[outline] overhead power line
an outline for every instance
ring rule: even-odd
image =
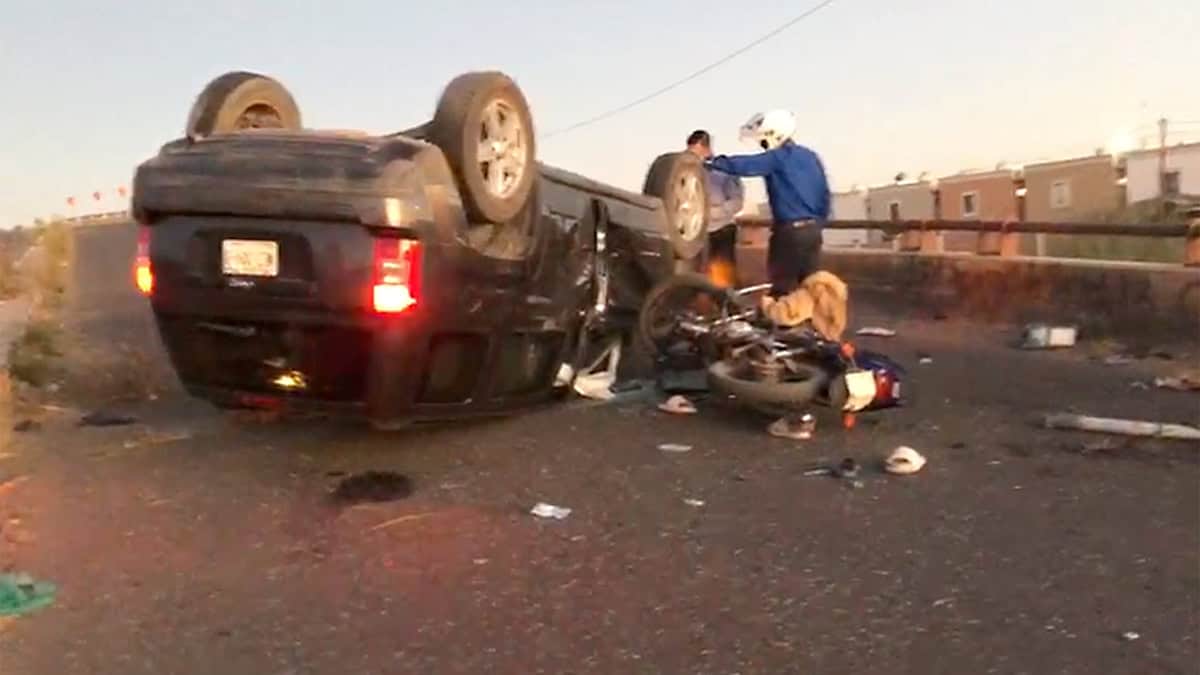
[[[549,138],[591,125],[622,113],[671,91],[701,76],[741,55],[772,38],[836,2],[838,0],[823,0],[823,1],[742,47],[669,84],[624,105],[606,111],[566,127],[547,133],[544,138]]]

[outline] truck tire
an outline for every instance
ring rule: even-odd
[[[193,104],[185,128],[187,138],[194,140],[215,134],[228,133],[247,128],[301,129],[301,117],[297,104],[286,88],[273,78],[249,72],[233,71],[215,78],[204,88]]]
[[[828,375],[819,366],[808,364],[798,364],[804,372],[790,376],[794,379],[773,382],[765,381],[757,381],[741,377],[735,366],[728,361],[722,360],[710,365],[707,372],[709,384],[713,391],[725,395],[731,395],[741,401],[754,407],[770,409],[781,408],[788,409],[809,404],[818,395],[828,382]]]
[[[643,193],[661,199],[665,212],[667,231],[677,259],[687,261],[701,257],[707,246],[707,236],[709,216],[708,181],[704,167],[699,158],[689,152],[661,154],[652,164],[646,176]]]
[[[535,138],[530,109],[521,91],[512,79],[500,72],[475,72],[461,75],[450,82],[442,93],[432,122],[426,127],[428,138],[442,150],[459,184],[469,221],[479,223],[504,223],[518,216],[529,200],[537,173]]]

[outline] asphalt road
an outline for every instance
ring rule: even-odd
[[[499,421],[380,434],[339,424],[237,421],[172,393],[126,407],[143,423],[110,429],[76,428],[74,412],[47,413],[42,430],[23,435],[0,463],[0,480],[26,478],[0,493],[0,563],[59,584],[55,606],[0,625],[0,674],[239,674],[380,673],[1196,673],[1200,627],[1200,449],[1195,444],[1136,442],[1037,429],[1028,418],[1049,409],[1186,422],[1199,422],[1196,395],[1130,388],[1130,382],[1170,371],[1198,353],[1173,348],[1174,361],[1146,360],[1118,368],[1084,358],[1085,348],[1057,353],[1012,351],[1002,330],[953,321],[917,322],[896,309],[856,308],[855,324],[886,323],[900,336],[871,343],[912,364],[921,396],[914,407],[877,415],[847,433],[826,416],[811,443],[778,442],[762,433],[765,421],[710,403],[694,418],[667,417],[636,397],[611,405],[565,405]],[[81,231],[73,306],[80,328],[98,345],[146,339],[145,304],[128,290],[128,232]],[[343,475],[366,470],[398,471],[413,481],[413,495],[399,501],[353,508],[331,502],[329,493]],[[930,459],[916,476],[895,479],[878,472],[877,461],[899,443],[915,447]],[[861,485],[802,475],[812,465],[850,456],[865,464]],[[574,509],[564,521],[541,521],[527,513],[540,500]],[[690,453],[661,453],[659,443],[691,444]],[[139,353],[161,354],[148,342]]]

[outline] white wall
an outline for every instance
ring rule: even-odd
[[[1140,152],[1128,156],[1126,160],[1127,180],[1127,202],[1134,203],[1158,197],[1160,189],[1159,180],[1159,157],[1157,152]],[[1200,143],[1186,146],[1169,147],[1167,151],[1167,171],[1178,170],[1180,174],[1180,193],[1187,195],[1200,195]]]
[[[831,220],[867,220],[867,203],[865,190],[856,192],[836,193],[832,194],[831,215]],[[825,229],[823,239],[824,245],[834,247],[857,247],[865,245],[868,239],[867,231],[859,229],[853,230],[843,230]]]

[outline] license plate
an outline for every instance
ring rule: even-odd
[[[243,276],[272,277],[278,276],[279,268],[278,242],[265,240],[222,240],[222,270],[224,275]]]

